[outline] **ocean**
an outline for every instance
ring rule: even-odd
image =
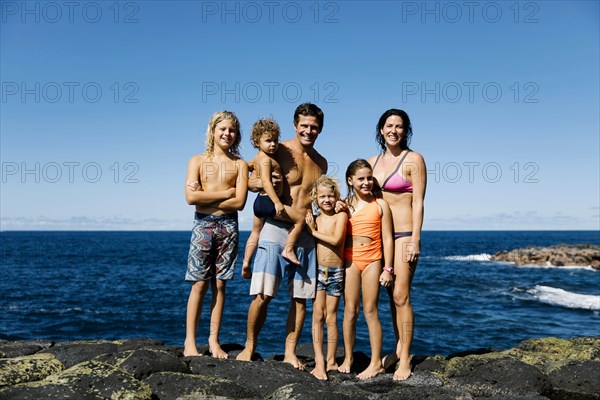
[[[184,281],[190,232],[14,232],[0,232],[0,245],[2,277],[0,281],[0,340],[45,339],[62,341],[148,337],[161,340],[170,345],[182,346],[185,334],[185,314],[190,285]],[[499,251],[535,245],[542,246],[558,244],[600,243],[600,231],[425,231],[422,235],[422,254],[412,286],[412,301],[415,312],[415,336],[412,353],[449,355],[454,352],[483,348],[507,349],[524,339],[547,336],[566,337],[593,335],[600,336],[600,272],[585,266],[554,267],[540,266],[519,267],[509,263],[489,261],[489,256]],[[221,333],[221,343],[244,343],[247,311],[250,301],[248,281],[241,278],[241,253],[249,232],[242,232],[235,279],[228,283],[226,304]],[[264,357],[283,353],[286,321],[289,299],[284,287],[271,303],[266,323],[259,337],[258,351]],[[384,335],[384,352],[391,351],[395,346],[387,294],[381,292],[379,306]],[[361,315],[357,325],[356,349],[370,354],[366,323]],[[209,291],[198,331],[199,344],[206,343],[209,330]],[[313,308],[310,303],[300,343],[311,343],[310,316]],[[338,314],[341,345],[342,300]]]

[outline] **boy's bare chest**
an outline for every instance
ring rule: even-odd
[[[206,185],[218,187],[225,186],[230,187],[234,186],[236,181],[238,172],[236,162],[229,160],[206,160],[201,163],[200,168],[199,175],[201,179],[202,186],[206,188]]]
[[[332,234],[335,232],[336,224],[336,219],[334,218],[329,217],[325,217],[321,214],[316,220],[318,231],[324,234]]]

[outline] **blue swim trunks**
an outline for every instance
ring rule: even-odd
[[[237,213],[218,215],[213,215],[196,213],[194,226],[192,232],[188,257],[188,265],[185,280],[193,282],[210,280],[213,276],[221,280],[228,280],[233,278],[238,251],[239,231]]]
[[[271,218],[275,217],[276,213],[275,206],[273,202],[268,195],[264,194],[259,194],[254,201],[253,206],[254,215],[259,218]]]
[[[261,231],[257,251],[254,259],[252,277],[250,289],[250,295],[263,294],[274,298],[284,277],[287,272],[287,287],[290,297],[301,299],[313,299],[316,294],[316,274],[317,268],[315,242],[313,237],[304,229],[296,245],[296,255],[301,265],[293,264],[281,256],[282,251],[286,243],[291,224],[268,218]]]
[[[343,286],[345,270],[342,266],[338,267],[327,267],[319,265],[318,268],[318,276],[317,291],[326,291],[326,295],[331,296],[337,297],[341,297],[343,293],[344,285]]]

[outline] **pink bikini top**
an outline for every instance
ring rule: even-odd
[[[400,160],[393,172],[385,180],[381,188],[385,191],[389,192],[402,193],[412,193],[413,189],[412,183],[411,183],[404,178],[399,171],[401,165],[404,160],[408,154],[412,150],[408,150]],[[381,156],[381,153],[377,158],[373,166],[373,171]]]

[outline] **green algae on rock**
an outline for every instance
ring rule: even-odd
[[[0,387],[41,380],[51,375],[59,372],[63,370],[63,364],[51,354],[38,353],[36,354],[13,358],[4,359],[0,359]]]
[[[138,380],[128,373],[108,364],[95,361],[86,361],[59,373],[45,378],[47,382],[66,385],[75,389],[95,394],[100,397],[129,400],[149,400],[152,396],[152,392],[149,386]]]

